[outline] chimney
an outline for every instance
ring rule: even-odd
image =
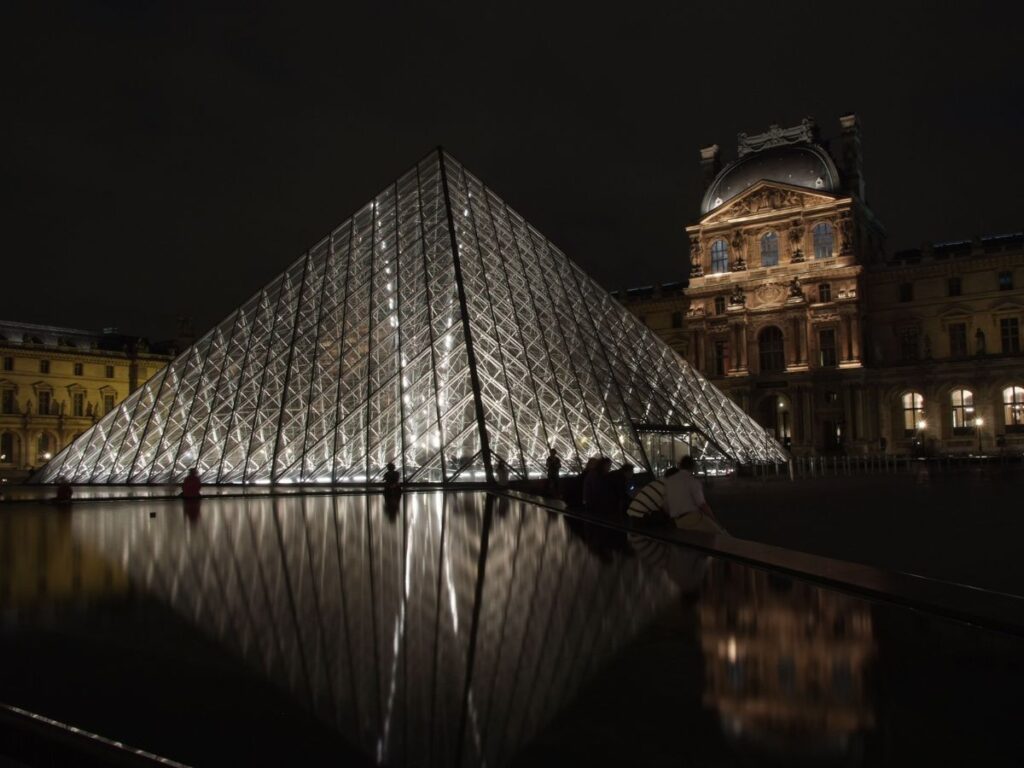
[[[860,129],[856,115],[851,113],[840,117],[841,128],[842,166],[848,192],[858,197],[861,201],[865,201],[865,186],[862,168],[862,155]]]
[[[721,169],[720,150],[719,145],[715,144],[700,149],[700,153],[702,174],[702,192],[706,191],[715,177]]]

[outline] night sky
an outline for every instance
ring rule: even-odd
[[[199,332],[220,319],[432,148],[441,144],[609,289],[684,278],[687,266],[685,226],[696,221],[700,190],[698,147],[718,142],[727,161],[735,156],[735,135],[815,116],[825,138],[837,136],[839,115],[852,111],[862,118],[868,201],[889,232],[889,250],[1024,228],[1021,139],[1024,134],[1024,36],[1019,3],[889,3],[877,12],[855,3],[685,3],[671,16],[634,4],[618,4],[616,13],[525,6],[428,4],[408,11],[389,3],[333,3],[328,14],[249,3],[219,10],[137,1],[87,5],[26,3],[27,11],[5,9],[4,242],[0,319],[122,330],[164,339],[175,334],[177,316],[191,316]]]

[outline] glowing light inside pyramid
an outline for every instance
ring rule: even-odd
[[[785,460],[784,451],[740,409],[693,370],[532,227],[446,154],[434,153],[403,176],[315,246],[44,467],[35,480],[83,483],[162,483],[180,480],[195,466],[205,483],[360,483],[377,481],[393,461],[407,482],[444,483],[482,480],[500,458],[516,476],[538,476],[550,448],[558,450],[567,469],[577,469],[593,454],[649,467],[637,430],[639,424],[688,429],[705,449],[741,462]]]

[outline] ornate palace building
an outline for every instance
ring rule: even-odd
[[[855,115],[842,116],[837,147],[824,143],[811,119],[791,128],[772,127],[762,135],[739,135],[736,159],[723,166],[718,145],[700,150],[705,189],[698,222],[686,228],[691,244],[689,286],[683,295],[664,286],[630,290],[620,297],[629,308],[797,454],[836,452],[985,452],[1024,449],[1024,358],[1021,354],[1020,328],[1024,315],[1024,234],[926,246],[919,250],[887,255],[884,229],[870,209],[865,194],[859,126]]]
[[[39,467],[118,404],[147,379],[165,366],[172,356],[153,350],[141,339],[116,333],[102,333],[15,322],[0,322],[0,481],[24,478],[32,468]]]

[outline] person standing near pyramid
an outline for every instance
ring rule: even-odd
[[[547,487],[548,495],[556,498],[560,496],[559,479],[561,464],[560,458],[555,448],[551,448],[546,464],[547,476]]]
[[[383,476],[384,488],[384,493],[391,495],[401,493],[401,477],[393,462],[389,462],[386,467],[386,470]]]

